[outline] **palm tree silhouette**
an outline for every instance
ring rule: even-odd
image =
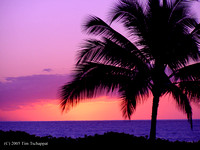
[[[199,51],[200,41],[200,26],[194,16],[189,15],[191,1],[181,0],[148,0],[145,4],[138,0],[120,0],[114,7],[110,14],[110,25],[99,18],[91,15],[88,20],[84,25],[85,31],[90,34],[99,36],[101,38],[87,40],[78,54],[76,69],[73,80],[62,87],[61,94],[61,104],[62,110],[68,110],[77,104],[82,100],[87,98],[91,98],[101,93],[109,93],[117,90],[122,100],[121,106],[124,118],[130,118],[135,110],[137,105],[142,99],[148,97],[151,93],[153,96],[153,100],[151,124],[150,139],[155,141],[156,137],[156,127],[157,113],[160,97],[167,94],[171,94],[176,101],[181,110],[186,113],[192,129],[192,109],[190,103],[192,101],[199,101],[200,97],[200,64],[198,60],[200,55]],[[122,24],[128,32],[129,39],[122,35],[111,27],[113,22],[118,22]]]

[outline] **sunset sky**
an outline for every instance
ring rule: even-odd
[[[79,49],[81,44],[88,36],[82,30],[82,25],[89,15],[96,15],[104,20],[108,20],[108,13],[117,0],[1,0],[0,3],[0,121],[50,121],[73,120],[119,120],[124,119],[120,110],[120,99],[114,96],[110,97],[106,96],[101,96],[90,100],[86,100],[81,103],[68,112],[61,112],[59,105],[59,98],[58,91],[60,87],[71,79],[71,75],[76,61],[76,54]],[[161,98],[158,113],[158,119],[186,119],[186,115],[179,111],[174,100],[168,95]],[[152,95],[150,97],[137,107],[136,111],[132,116],[132,120],[143,119],[151,119]],[[200,119],[200,104],[192,104],[194,119]],[[200,5],[196,5],[192,8],[200,13]],[[121,31],[124,29],[116,27]]]

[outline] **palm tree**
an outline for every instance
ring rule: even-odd
[[[114,7],[110,14],[110,23],[108,24],[98,17],[90,16],[88,20],[84,25],[85,31],[89,34],[100,36],[96,39],[92,39],[86,40],[82,48],[78,54],[78,58],[75,72],[73,80],[62,87],[61,94],[61,104],[62,110],[68,110],[83,100],[89,98],[95,97],[96,95],[109,93],[117,90],[122,101],[121,105],[124,118],[130,118],[135,110],[138,103],[144,98],[147,98],[151,93],[153,96],[153,100],[151,124],[150,139],[155,141],[156,135],[156,127],[157,113],[160,97],[167,94],[171,94],[183,112],[187,114],[187,116],[192,128],[192,110],[190,101],[199,102],[200,96],[200,65],[199,61],[200,33],[200,26],[194,16],[189,15],[191,1],[183,0],[149,0],[145,3],[139,3],[142,1],[136,0],[120,0]],[[127,38],[112,28],[111,26],[113,22],[118,22],[122,24],[128,32],[130,38]]]

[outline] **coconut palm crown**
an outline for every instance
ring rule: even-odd
[[[124,117],[129,119],[134,112],[138,103],[151,94],[153,98],[150,139],[154,140],[156,137],[156,125],[157,113],[160,97],[169,93],[177,103],[179,108],[185,113],[192,127],[192,114],[191,101],[195,102],[199,102],[200,98],[200,65],[199,60],[200,54],[199,50],[200,46],[200,25],[195,15],[191,15],[191,4],[195,1],[179,0],[147,0],[146,4],[138,0],[120,0],[114,7],[109,14],[109,22],[107,23],[95,16],[90,16],[84,26],[84,30],[89,34],[98,36],[98,38],[93,38],[86,40],[78,54],[78,58],[73,80],[62,87],[61,94],[61,104],[62,110],[68,110],[80,102],[85,99],[92,98],[100,94],[116,91],[121,99],[121,106]],[[122,35],[111,27],[113,22],[122,24],[127,32],[128,38]]]

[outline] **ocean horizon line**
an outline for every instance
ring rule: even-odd
[[[21,120],[7,121],[0,121],[0,123],[3,122],[108,122],[117,121],[115,122],[120,121],[128,121],[126,122],[131,121],[152,121],[149,119],[139,119],[135,120],[50,120],[44,121],[46,120],[42,121],[44,120],[36,121],[38,120],[32,121],[25,121]],[[157,119],[157,121],[189,121],[186,119]],[[200,120],[200,119],[193,119],[193,121],[196,120]]]

